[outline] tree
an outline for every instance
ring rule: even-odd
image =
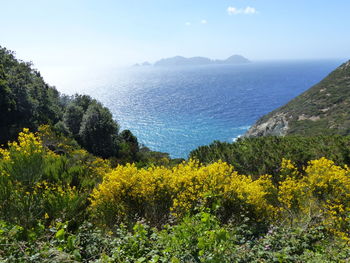
[[[0,121],[1,119],[0,126],[0,143],[2,144],[6,142],[9,138],[10,137],[9,132],[9,128],[8,126],[11,122],[9,114],[15,109],[15,100],[6,80],[5,75],[3,68],[3,67],[0,63]]]
[[[82,122],[79,133],[79,140],[82,146],[92,153],[101,157],[106,158],[117,155],[118,150],[118,146],[117,141],[119,128],[117,123],[113,120],[112,115],[108,109],[104,107],[99,103],[92,103],[88,108],[83,117]]]
[[[59,102],[59,92],[54,88],[46,84],[38,71],[34,70],[31,63],[27,63],[16,59],[14,53],[0,46],[0,145],[10,140],[14,140],[17,136],[18,132],[25,128],[29,128],[33,130],[37,129],[42,124],[54,124],[62,118],[61,113],[62,108]]]
[[[64,124],[76,139],[79,134],[80,128],[82,121],[84,113],[83,108],[74,104],[75,103],[70,103],[67,107],[63,116],[63,122]]]
[[[130,130],[124,130],[119,134],[120,145],[121,151],[120,149],[119,155],[125,159],[127,159],[131,162],[136,160],[137,158],[137,154],[139,151],[139,146],[138,141],[136,136],[134,136]]]

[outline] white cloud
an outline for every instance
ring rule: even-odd
[[[246,14],[254,14],[258,13],[256,9],[252,7],[248,6],[244,9],[243,13]]]
[[[238,14],[239,12],[237,8],[229,6],[227,9],[228,14],[233,15],[234,14]]]
[[[246,15],[252,14],[256,14],[259,12],[253,7],[248,6],[244,8],[238,8],[230,6],[227,9],[228,14],[231,15],[245,14]]]
[[[186,22],[185,25],[187,26],[191,26],[191,23],[190,22]]]
[[[207,24],[208,23],[207,20],[203,19],[201,20],[201,24]]]

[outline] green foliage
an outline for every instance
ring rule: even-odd
[[[229,229],[221,227],[218,220],[208,212],[202,212],[192,217],[185,217],[183,221],[177,225],[169,227],[162,231],[160,234],[159,242],[162,247],[163,257],[169,262],[227,262],[228,256],[235,251],[235,245],[237,242],[235,233]]]
[[[62,108],[60,104],[59,95],[56,89],[47,85],[44,81],[39,72],[33,69],[31,64],[20,61],[15,58],[14,53],[4,48],[0,47],[0,134],[0,144],[3,144],[10,140],[15,139],[19,131],[23,128],[36,128],[41,124],[54,124],[61,118],[62,112]]]
[[[137,155],[139,151],[139,146],[137,138],[134,136],[130,130],[125,130],[120,133],[119,138],[119,147],[120,145],[119,153],[118,155],[128,162],[132,162],[134,160],[138,160],[138,156]]]
[[[0,261],[9,262],[126,262],[202,262],[210,263],[233,262],[338,262],[347,262],[350,256],[350,249],[348,245],[340,240],[332,239],[324,228],[314,225],[303,227],[272,226],[268,231],[262,234],[257,238],[252,237],[251,232],[247,226],[220,225],[217,219],[208,212],[200,212],[199,214],[185,218],[178,225],[168,226],[162,230],[153,229],[145,224],[139,222],[129,231],[122,225],[116,228],[114,233],[107,233],[89,223],[85,223],[74,233],[69,231],[66,223],[59,222],[48,228],[39,224],[30,231],[30,239],[22,241],[23,228],[0,220]]]
[[[51,151],[58,149],[54,147],[55,136],[50,134],[50,130],[42,129],[40,135],[35,135],[27,130],[19,134],[19,142],[9,143],[8,149],[0,149],[0,219],[12,222],[23,227],[26,232],[40,222],[47,224],[53,221],[58,220],[70,221],[72,227],[82,222],[87,215],[88,196],[92,189],[100,179],[104,170],[108,168],[107,164],[103,161],[95,157],[88,155],[85,151],[73,149],[68,145],[65,146],[59,143],[60,147],[65,150],[66,155],[59,155]],[[51,145],[52,150],[48,149],[45,143]]]
[[[206,199],[218,202],[211,203],[212,211],[198,205],[193,211],[175,222],[169,216],[168,225],[155,229],[142,222],[129,223],[129,227],[113,225],[110,232],[85,221],[89,219],[88,196],[92,189],[105,173],[110,170],[106,162],[90,155],[65,138],[52,132],[48,127],[42,127],[36,136],[26,130],[20,134],[18,142],[9,143],[8,149],[0,149],[0,261],[9,262],[255,262],[346,262],[350,256],[348,239],[342,240],[334,229],[339,226],[333,223],[338,220],[341,224],[339,229],[346,234],[349,229],[349,211],[343,200],[348,200],[349,192],[348,170],[336,166],[324,158],[310,163],[305,177],[300,177],[289,161],[284,161],[283,174],[293,176],[279,184],[281,195],[274,198],[286,206],[278,205],[275,212],[282,211],[280,219],[265,227],[258,221],[266,218],[247,217],[238,207],[221,203],[214,191],[204,192],[204,203]],[[151,187],[155,182],[168,184],[175,179],[173,187],[180,187],[185,180],[192,187],[185,187],[182,191],[192,191],[178,197],[178,205],[186,205],[186,199],[191,200],[196,193],[192,193],[193,187],[200,186],[205,178],[204,174],[215,175],[225,164],[219,163],[198,171],[198,180],[194,182],[195,177],[188,177],[199,167],[185,168],[157,168],[142,170],[142,174],[155,172],[154,177],[147,177],[134,189],[127,194],[131,195],[140,187],[141,192],[152,201]],[[249,190],[253,195],[246,191],[240,192],[241,198],[248,200],[250,204],[268,208],[261,198],[269,198],[274,192],[261,196],[261,190],[256,183],[234,174],[237,179],[226,185],[238,190],[246,184],[253,186]],[[308,201],[302,204],[301,211],[307,210],[309,215],[301,219],[292,213],[283,213],[290,211],[289,205],[293,198]],[[241,220],[233,220],[224,225],[220,217],[222,209],[236,213],[234,218],[241,217]],[[313,215],[315,208],[331,212],[329,217],[318,218]],[[166,171],[177,171],[178,175],[174,178],[169,177],[163,181],[151,181],[165,175]],[[125,178],[124,184],[138,182],[140,178]],[[207,185],[212,187],[219,177],[209,177],[213,180]],[[318,202],[313,203],[310,194],[318,198]],[[327,198],[325,208],[318,205]],[[294,193],[295,189],[302,189],[302,194]],[[153,213],[144,206],[146,213]],[[226,172],[221,170],[224,180]],[[152,191],[160,191],[159,186]]]
[[[264,116],[257,121],[257,124],[261,124],[277,116],[285,116],[288,121],[287,135],[302,135],[306,136],[323,135],[350,135],[349,107],[350,99],[350,61],[348,61],[329,74],[326,78],[289,102],[281,107]]]
[[[80,130],[80,127],[84,113],[83,108],[79,106],[74,105],[74,103],[72,103],[66,107],[65,112],[63,116],[63,122],[66,126],[67,128],[73,135],[77,136]]]
[[[103,107],[98,104],[91,104],[86,111],[83,117],[82,122],[79,133],[79,138],[84,148],[86,148],[90,152],[94,154],[105,158],[117,155],[118,150],[117,137],[119,128],[117,124],[113,121],[112,116],[108,109]]]
[[[241,174],[248,174],[256,176],[266,174],[271,174],[276,182],[280,180],[279,175],[283,158],[293,161],[296,165],[300,172],[303,167],[307,165],[308,161],[325,157],[333,161],[339,165],[350,165],[350,137],[336,136],[316,136],[312,137],[292,136],[281,137],[269,136],[268,137],[248,138],[240,139],[236,142],[230,143],[216,141],[208,146],[202,146],[194,150],[190,154],[190,158],[197,159],[203,163],[210,163],[221,160],[230,164]]]
[[[142,146],[137,154],[137,166],[141,168],[142,167],[150,167],[156,165],[156,166],[160,166],[173,167],[181,163],[186,160],[180,158],[176,158],[174,159],[170,158],[169,154],[168,153],[153,151],[148,148],[149,147]]]

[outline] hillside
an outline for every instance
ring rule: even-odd
[[[319,83],[309,89],[283,106],[260,118],[248,131],[244,136],[247,137],[253,137],[271,135],[275,135],[282,136],[291,134],[295,134],[308,136],[315,135],[331,135],[333,134],[346,135],[350,134],[350,77],[350,60],[335,70]]]

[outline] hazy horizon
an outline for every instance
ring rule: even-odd
[[[279,1],[271,0],[223,0],[217,1],[205,0],[185,1],[156,0],[142,1],[100,0],[53,1],[39,0],[32,1],[18,0],[7,1],[0,0],[1,10],[0,23],[5,26],[0,27],[0,45],[16,52],[17,58],[27,61],[32,61],[50,84],[59,86],[60,79],[68,77],[76,71],[125,67],[148,61],[152,63],[160,59],[176,56],[192,57],[199,56],[215,59],[224,59],[236,53],[253,61],[278,60],[350,59],[350,41],[348,11],[350,7],[350,1],[341,0],[322,2],[314,0]]]

